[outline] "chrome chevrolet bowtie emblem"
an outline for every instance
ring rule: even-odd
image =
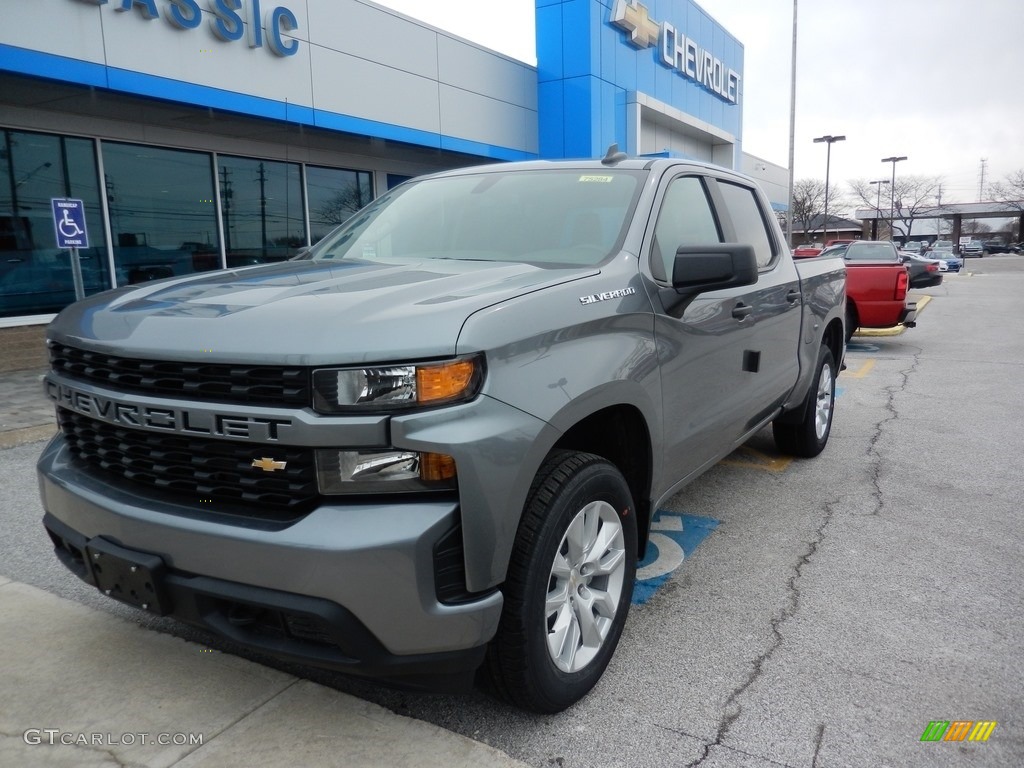
[[[629,33],[629,39],[631,44],[636,47],[642,49],[655,45],[660,37],[660,25],[649,17],[647,7],[638,3],[634,0],[617,0],[612,11],[611,23]]]
[[[253,460],[251,466],[255,468],[259,468],[266,472],[272,472],[279,469],[285,469],[287,464],[285,461],[279,461],[266,457]]]

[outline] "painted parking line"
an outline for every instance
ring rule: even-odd
[[[848,360],[846,370],[842,371],[840,375],[845,377],[856,378],[863,378],[874,368],[876,361],[874,358],[868,358],[862,362],[858,367],[851,367]]]
[[[632,604],[641,605],[647,602],[655,593],[694,552],[701,542],[719,525],[719,521],[713,518],[663,510],[659,510],[652,520],[650,537],[645,556],[638,566],[632,600]]]
[[[724,465],[745,468],[758,469],[773,472],[783,472],[792,463],[792,458],[784,456],[772,456],[745,445],[737,449],[719,463]]]

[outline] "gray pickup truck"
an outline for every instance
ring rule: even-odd
[[[289,262],[173,278],[93,296],[62,311],[47,331],[51,369],[44,382],[61,427],[38,461],[45,525],[60,560],[86,582],[151,614],[171,616],[280,659],[421,686],[485,676],[493,690],[518,706],[540,712],[560,711],[585,695],[599,680],[620,638],[652,516],[661,503],[769,424],[782,452],[811,457],[823,450],[831,428],[836,378],[844,353],[845,269],[837,258],[794,264],[766,198],[750,179],[718,167],[673,159],[629,159],[611,154],[603,161],[496,164],[418,178],[384,194],[300,257]]]

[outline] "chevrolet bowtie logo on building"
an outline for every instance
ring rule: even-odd
[[[658,22],[650,18],[648,8],[635,0],[616,0],[612,9],[610,23],[628,34],[628,42],[634,47],[641,50],[658,45],[660,63],[705,88],[720,98],[732,104],[738,104],[740,75],[668,22]]]
[[[261,469],[266,472],[272,472],[280,469],[282,470],[286,468],[287,462],[275,460],[267,457],[253,460],[251,465],[252,467]]]
[[[649,17],[647,7],[634,3],[636,1],[618,0],[613,8],[612,23],[630,33],[630,43],[640,49],[649,48],[659,40],[661,29],[660,25]]]

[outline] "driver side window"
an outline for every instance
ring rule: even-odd
[[[651,257],[651,270],[656,279],[671,282],[677,247],[683,245],[705,245],[723,242],[703,184],[699,177],[687,176],[674,179],[667,189],[657,221]]]

